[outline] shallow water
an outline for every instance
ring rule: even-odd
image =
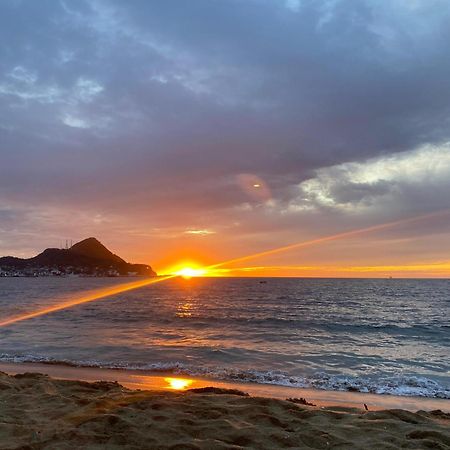
[[[171,280],[0,328],[0,361],[61,361],[77,365],[171,371],[178,373],[209,376],[214,378],[327,389],[450,398],[450,280],[392,280],[197,278]],[[0,319],[48,306],[89,290],[131,281],[126,279],[66,278],[0,278]]]

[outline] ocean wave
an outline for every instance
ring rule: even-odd
[[[425,377],[409,375],[388,376],[384,375],[367,377],[342,375],[332,375],[321,372],[306,376],[295,376],[279,371],[244,370],[227,367],[193,367],[177,361],[171,362],[138,363],[114,362],[91,360],[77,361],[32,355],[20,355],[0,354],[0,362],[21,363],[37,363],[65,365],[76,367],[89,367],[141,371],[157,373],[171,373],[175,375],[194,376],[226,381],[245,382],[276,385],[300,388],[311,388],[334,391],[348,391],[366,393],[405,396],[414,396],[445,399],[450,399],[450,388],[442,385],[435,381]]]

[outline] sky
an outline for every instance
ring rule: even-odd
[[[151,264],[160,274],[179,264],[210,265],[267,250],[391,222],[395,225],[221,266],[221,275],[450,277],[450,101],[450,3],[446,0],[127,0],[1,0],[0,5],[0,255],[32,256],[43,249],[94,236],[127,261]]]

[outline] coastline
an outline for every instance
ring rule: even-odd
[[[77,381],[94,382],[100,381],[115,382],[131,390],[174,391],[166,380],[170,378],[189,380],[189,388],[200,388],[210,386],[226,389],[236,389],[248,393],[253,396],[277,399],[296,398],[303,398],[319,407],[335,407],[354,408],[363,410],[365,403],[370,410],[400,409],[414,412],[420,410],[440,410],[446,413],[450,413],[450,401],[446,399],[441,399],[425,397],[402,396],[343,391],[336,391],[293,387],[245,382],[226,381],[197,377],[189,377],[182,375],[175,375],[171,372],[132,371],[134,370],[79,367],[60,364],[38,363],[10,363],[0,362],[0,371],[11,375],[22,374],[27,372],[44,374],[56,379]]]
[[[203,383],[219,385],[207,380],[194,380],[185,391],[170,390],[161,386],[148,390],[130,390],[118,383],[107,381],[90,382],[62,379],[66,376],[102,378],[124,378],[123,383],[146,388],[157,384],[162,377],[149,376],[133,379],[122,371],[108,371],[49,366],[49,371],[59,374],[60,379],[37,373],[43,367],[32,364],[33,373],[22,374],[29,369],[28,365],[17,364],[6,369],[23,373],[15,376],[0,372],[0,441],[2,449],[39,449],[43,450],[80,448],[91,449],[187,449],[198,450],[251,448],[258,449],[293,448],[312,449],[391,449],[402,448],[421,449],[428,448],[445,449],[450,447],[450,415],[440,411],[421,411],[414,413],[399,408],[367,411],[341,404],[333,407],[321,407],[318,400],[307,398],[318,403],[315,407],[274,398],[258,395],[248,396],[237,390],[194,390]],[[349,399],[370,400],[367,394],[342,393]],[[294,396],[304,393],[315,394],[312,390],[282,388]]]

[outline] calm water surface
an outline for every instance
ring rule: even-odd
[[[0,328],[0,360],[20,362],[31,361],[62,361],[76,365],[131,368],[137,370],[171,371],[175,373],[208,376],[213,378],[318,388],[450,398],[450,280],[382,280],[197,278],[189,280],[176,279]],[[64,278],[0,278],[0,319],[52,305],[89,290],[132,281],[127,279]]]

